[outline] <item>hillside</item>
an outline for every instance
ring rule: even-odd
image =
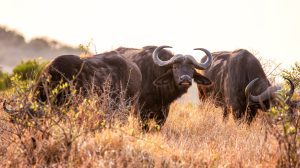
[[[43,37],[34,38],[27,41],[22,34],[14,30],[11,30],[5,27],[0,25],[0,66],[6,71],[11,71],[13,67],[19,63],[22,60],[32,59],[41,57],[46,60],[49,60],[59,55],[66,54],[79,54],[82,52],[79,48],[75,48],[54,40]]]

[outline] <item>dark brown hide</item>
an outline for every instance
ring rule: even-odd
[[[165,122],[169,112],[170,104],[175,100],[180,97],[185,93],[186,93],[190,85],[186,87],[181,87],[178,83],[174,78],[174,71],[175,68],[179,68],[184,63],[178,62],[169,66],[159,66],[155,64],[152,58],[152,54],[157,47],[155,46],[147,46],[141,49],[127,48],[118,48],[116,51],[120,53],[120,54],[136,63],[140,69],[143,77],[141,93],[139,99],[139,103],[141,108],[140,112],[140,116],[144,125],[144,130],[148,130],[147,121],[150,119],[154,119],[161,127]],[[191,77],[195,82],[203,84],[210,84],[210,80],[200,74],[197,73],[193,65],[187,65],[185,68],[194,70]],[[164,61],[170,60],[174,55],[170,52],[162,48],[159,53],[159,58]],[[180,73],[184,73],[179,70],[177,69]]]
[[[243,118],[247,110],[247,120],[250,124],[256,114],[258,109],[263,108],[258,104],[253,104],[249,102],[245,94],[245,89],[249,82],[256,78],[260,78],[254,85],[251,91],[252,95],[258,95],[267,89],[270,85],[270,83],[266,76],[260,63],[256,57],[248,51],[243,49],[239,49],[232,52],[225,51],[212,53],[213,57],[213,62],[211,66],[206,70],[202,73],[214,83],[209,88],[198,84],[199,98],[204,100],[207,96],[211,96],[214,100],[215,105],[223,107],[224,111],[224,119],[226,119],[228,115],[227,109],[230,107],[232,110],[234,118],[238,120]],[[264,101],[263,103],[266,108],[270,107],[269,101]]]
[[[121,91],[125,91],[126,98],[132,98],[136,96],[139,92],[141,86],[142,76],[139,69],[136,64],[132,62],[127,60],[116,52],[112,51],[113,52],[109,52],[85,58],[81,58],[77,56],[73,55],[66,55],[60,56],[53,60],[44,70],[41,76],[35,89],[35,93],[37,94],[37,99],[44,102],[47,101],[46,88],[50,88],[50,91],[56,87],[61,81],[66,82],[70,82],[74,84],[78,94],[79,93],[86,95],[92,88],[96,92],[100,94],[103,90],[104,84],[107,81],[110,85],[111,92],[113,92],[112,96],[115,98]],[[60,105],[64,104],[68,91],[64,92],[57,95],[56,99],[56,103]],[[50,82],[45,82],[47,77],[50,77]]]

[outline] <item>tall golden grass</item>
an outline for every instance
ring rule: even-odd
[[[172,104],[170,113],[166,123],[159,132],[154,127],[147,133],[143,133],[140,129],[138,119],[129,115],[125,122],[116,121],[107,125],[101,117],[104,111],[97,104],[96,98],[93,98],[88,101],[82,101],[75,110],[71,108],[60,123],[56,117],[48,119],[54,121],[41,121],[41,126],[44,131],[40,131],[34,127],[29,126],[25,127],[14,123],[7,122],[7,116],[1,108],[0,139],[0,167],[117,167],[275,167],[279,155],[277,142],[275,138],[267,135],[262,116],[259,116],[254,123],[250,126],[242,124],[239,125],[230,118],[226,123],[223,122],[221,109],[215,108],[211,101],[202,102],[198,104],[187,102],[176,102]]]

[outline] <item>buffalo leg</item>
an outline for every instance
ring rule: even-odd
[[[254,107],[248,107],[247,112],[246,120],[249,125],[250,125],[257,113],[257,109]]]
[[[167,106],[160,109],[155,109],[160,111],[159,112],[157,111],[154,112],[154,109],[153,111],[149,109],[145,111],[142,110],[141,113],[140,117],[141,119],[142,129],[144,132],[148,132],[150,128],[149,129],[149,124],[148,124],[150,120],[155,120],[156,123],[159,128],[160,129],[164,124],[168,115],[169,111],[169,106]]]
[[[226,105],[224,108],[223,106],[223,121],[226,122],[228,121],[228,109]]]
[[[142,131],[144,132],[148,132],[149,130],[149,128],[148,121],[141,121],[142,127]]]
[[[144,109],[140,111],[140,117],[141,121],[140,121],[142,129],[143,132],[147,132],[149,131],[149,127],[148,123],[151,118],[153,118],[153,112],[150,110],[146,110]]]
[[[156,116],[155,117],[156,124],[160,127],[158,128],[161,129],[161,128],[164,124],[166,121],[169,111],[169,107],[168,106],[163,108],[162,108],[161,112]]]
[[[234,118],[236,121],[241,121],[241,120],[244,116],[246,108],[245,108],[242,106],[234,106],[236,107],[232,107],[232,110]]]

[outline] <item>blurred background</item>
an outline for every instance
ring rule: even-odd
[[[225,1],[217,0],[206,1],[202,0],[188,0],[184,1],[174,0],[154,0],[150,1],[144,0],[129,0],[125,1],[117,0],[87,0],[83,1],[75,0],[29,0],[25,1],[13,0],[1,0],[0,13],[0,66],[6,71],[11,72],[14,66],[22,60],[41,57],[45,59],[51,59],[62,54],[80,54],[80,45],[88,46],[90,53],[99,53],[114,49],[120,46],[138,48],[147,45],[170,45],[174,47],[173,52],[194,55],[197,59],[201,59],[201,53],[191,51],[197,47],[204,47],[211,51],[232,50],[239,48],[246,48],[261,58],[274,61],[282,68],[288,67],[300,58],[299,46],[300,42],[300,0],[229,0]]]
[[[29,0],[25,1],[13,0],[1,0],[0,11],[0,89],[8,88],[9,84],[9,78],[20,71],[27,78],[35,79],[29,75],[40,70],[49,60],[63,54],[90,55],[115,49],[121,46],[125,47],[138,48],[148,45],[170,45],[174,47],[170,50],[175,53],[190,54],[199,60],[204,54],[191,49],[198,47],[206,48],[212,52],[217,51],[230,51],[241,48],[247,49],[259,58],[270,80],[274,83],[276,76],[282,82],[280,74],[283,70],[291,68],[300,59],[300,10],[300,0],[229,0],[225,1],[217,0],[206,1],[202,0],[188,0],[184,1],[174,0],[129,0],[125,1],[119,0],[87,0],[83,1],[77,0]],[[196,85],[186,94],[187,100],[197,100]]]

